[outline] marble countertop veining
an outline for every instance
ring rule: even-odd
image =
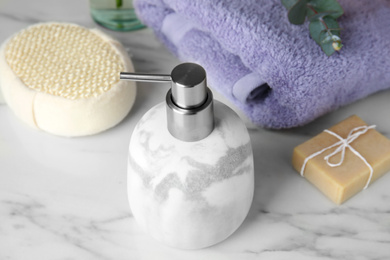
[[[142,232],[133,219],[127,200],[126,187],[126,175],[128,144],[132,130],[142,115],[154,105],[162,101],[169,86],[158,86],[153,83],[140,83],[135,105],[124,121],[112,129],[97,135],[78,138],[62,138],[31,129],[18,120],[6,105],[0,105],[0,260],[33,259],[113,259],[249,259],[328,260],[332,259],[349,260],[390,260],[390,173],[384,176],[341,206],[336,206],[293,170],[291,163],[292,148],[352,114],[357,114],[370,124],[376,124],[378,130],[390,138],[390,91],[378,93],[320,118],[307,126],[291,130],[275,131],[260,129],[251,129],[250,134],[253,146],[255,165],[255,197],[248,216],[242,225],[233,235],[223,242],[205,249],[192,251],[177,250],[160,244]],[[0,0],[0,42],[29,25],[40,22],[59,21],[75,23],[87,27],[97,27],[89,16],[88,1],[66,0],[51,1],[47,0]],[[149,29],[123,33],[103,30],[121,41],[131,55],[137,71],[144,72],[166,73],[179,63],[156,39]]]

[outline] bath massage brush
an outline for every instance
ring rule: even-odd
[[[115,126],[128,114],[134,102],[136,94],[136,85],[132,82],[119,81],[119,71],[134,71],[133,66],[126,52],[121,44],[105,34],[95,29],[90,30],[73,24],[61,23],[42,23],[27,28],[14,35],[2,44],[0,51],[0,87],[5,101],[17,117],[32,127],[60,136],[81,136],[95,134]]]

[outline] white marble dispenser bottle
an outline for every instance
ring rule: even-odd
[[[222,241],[228,237],[241,225],[248,213],[252,202],[254,189],[254,168],[251,144],[247,129],[240,119],[230,108],[218,101],[213,101],[212,93],[206,85],[206,72],[201,66],[191,63],[184,63],[175,67],[170,75],[156,75],[121,73],[121,79],[144,81],[170,81],[172,85],[166,96],[166,101],[150,109],[141,119],[133,131],[130,142],[128,161],[128,197],[132,213],[137,222],[154,238],[169,246],[184,249],[197,249],[210,246]]]

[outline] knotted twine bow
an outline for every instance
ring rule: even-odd
[[[363,189],[367,188],[371,181],[373,173],[373,168],[361,154],[353,148],[350,144],[355,140],[361,135],[365,134],[367,131],[376,127],[374,124],[370,126],[362,126],[354,128],[349,132],[348,136],[344,139],[335,133],[329,130],[325,130],[323,131],[334,136],[340,140],[334,144],[319,151],[314,153],[307,157],[305,159],[300,172],[301,176],[304,177],[304,172],[307,162],[311,159],[334,147],[338,147],[333,152],[328,155],[324,157],[324,159],[330,167],[337,167],[341,165],[344,161],[345,153],[346,148],[348,148],[366,164],[370,171],[370,174],[367,183]],[[332,163],[328,160],[334,156],[341,152],[341,157],[339,163]]]

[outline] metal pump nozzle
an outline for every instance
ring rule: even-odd
[[[174,137],[184,141],[198,141],[205,138],[214,130],[213,96],[206,84],[206,72],[201,66],[193,63],[184,63],[177,66],[172,70],[171,75],[156,75],[120,72],[120,79],[139,81],[160,82],[171,82],[171,88],[166,95],[167,115],[167,126],[169,131]]]

